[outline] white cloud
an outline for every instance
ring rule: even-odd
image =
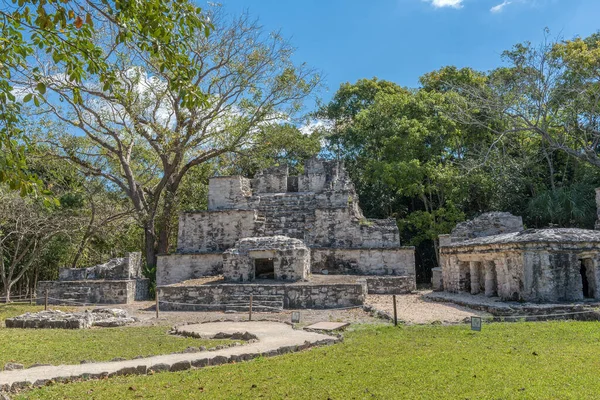
[[[321,119],[316,119],[305,122],[306,123],[298,128],[305,135],[311,135],[314,131],[324,129],[329,129],[332,127],[332,123],[330,121]]]
[[[436,8],[448,7],[457,8],[457,9],[462,7],[463,0],[426,0],[428,1]]]
[[[509,1],[505,0],[504,2],[493,7],[489,10],[493,13],[497,13],[501,12],[504,8],[512,3],[513,2]]]

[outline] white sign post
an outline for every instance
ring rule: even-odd
[[[291,322],[294,323],[299,323],[300,321],[300,312],[298,311],[293,311],[292,313]]]

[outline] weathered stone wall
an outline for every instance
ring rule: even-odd
[[[75,304],[70,302],[74,302],[92,304],[130,304],[135,300],[136,294],[136,280],[89,280],[85,281],[42,281],[38,283],[36,295],[38,304],[44,304],[46,289],[48,289],[49,303],[54,304]],[[60,299],[60,301],[52,299]]]
[[[366,282],[369,295],[370,294],[406,294],[416,290],[415,280],[406,276],[378,276],[376,277],[367,277]]]
[[[288,168],[287,164],[282,166],[276,166],[260,171],[252,181],[252,186],[253,192],[258,194],[263,193],[283,193],[287,192],[288,184]]]
[[[315,198],[313,193],[277,193],[275,194],[264,194],[259,197],[256,206],[260,218],[264,219],[265,223],[264,228],[264,236],[274,236],[281,235],[304,240],[307,227],[311,226],[314,221]]]
[[[414,247],[403,247],[401,248],[388,248],[356,249],[342,248],[338,249],[324,248],[315,248],[311,249],[311,269],[312,273],[322,274],[347,275],[384,275],[407,276],[415,278],[415,268]]]
[[[438,268],[432,268],[432,289],[435,291],[441,291],[444,289],[443,282],[443,271],[441,267],[436,267]]]
[[[158,287],[161,310],[206,310],[225,309],[226,305],[237,302],[236,297],[253,295],[262,296],[282,296],[285,309],[312,308],[321,309],[358,306],[364,304],[364,293],[363,286],[359,284],[304,285],[276,284],[262,285],[258,284],[222,284],[220,285],[186,286],[164,286]],[[192,306],[168,303],[198,304],[198,306]],[[205,307],[206,304],[218,306],[216,307]]]
[[[391,219],[382,220],[360,219],[348,208],[334,208],[330,209],[319,209],[315,211],[315,221],[313,229],[307,235],[308,246],[339,248],[391,248],[400,246],[399,231],[395,220]]]
[[[110,280],[127,280],[142,277],[141,262],[141,252],[133,252],[126,255],[128,257],[111,259],[106,263],[87,268],[59,268],[59,280],[64,281],[93,280],[91,279]]]
[[[450,235],[452,243],[456,243],[470,239],[520,231],[524,229],[521,217],[515,216],[507,212],[492,212],[483,214],[478,217],[471,220],[460,223],[453,229]]]
[[[213,276],[222,274],[223,270],[223,253],[202,253],[200,254],[181,254],[159,255],[157,259],[157,271],[156,273],[157,285],[167,285],[192,279],[196,279],[206,276]]]
[[[318,193],[324,191],[340,191],[349,190],[354,191],[354,186],[349,178],[342,162],[336,161],[327,161],[315,158],[305,161],[304,168],[304,173],[298,176],[298,183],[299,191],[304,192],[313,192]]]
[[[137,301],[145,301],[149,299],[149,279],[145,278],[139,278],[135,280],[135,287],[134,300]]]
[[[228,176],[226,177],[213,177],[209,179],[208,208],[209,211],[237,209],[250,209],[249,201],[252,194],[250,180],[240,176]]]
[[[590,293],[594,293],[594,297],[600,300],[600,293],[596,290],[599,286],[600,272],[600,260],[598,255],[584,255],[573,252],[527,251],[524,255],[523,289],[521,296],[524,300],[533,301],[578,301],[584,298],[582,278],[580,270],[583,262],[586,264],[588,284],[592,287]]]
[[[235,247],[223,252],[223,275],[226,280],[231,281],[243,282],[255,279],[255,259],[272,259],[274,269],[274,279],[294,281],[306,279],[310,271],[310,251],[301,240],[282,236],[247,238],[239,240]]]
[[[185,213],[181,215],[179,220],[178,247],[177,252],[182,253],[211,252],[223,251],[235,245],[235,242],[241,238],[247,237],[262,236],[262,230],[265,222],[257,220],[257,215],[255,210],[229,210],[227,211],[219,211],[196,213]]]

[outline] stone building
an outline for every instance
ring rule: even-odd
[[[359,206],[354,187],[341,162],[312,159],[305,163],[303,174],[291,177],[287,166],[274,167],[260,172],[252,179],[239,176],[214,177],[209,180],[208,211],[181,214],[179,221],[177,253],[157,256],[157,283],[166,296],[175,290],[168,285],[209,276],[223,275],[223,283],[266,281],[270,279],[277,282],[310,282],[311,274],[359,276],[369,277],[372,290],[406,292],[415,289],[415,270],[414,247],[401,247],[396,221],[392,219],[378,220],[365,218]],[[375,277],[387,277],[375,282]]]
[[[59,268],[59,281],[42,281],[38,283],[36,294],[38,303],[45,301],[45,296],[47,291],[50,303],[59,303],[74,304],[78,303],[97,304],[127,304],[137,301],[146,300],[148,296],[148,280],[142,276],[141,263],[141,253],[135,252],[127,254],[127,257],[111,259],[106,263],[87,268]]]
[[[450,235],[440,238],[440,254],[441,270],[435,271],[434,288],[452,292],[468,292],[474,294],[485,293],[486,296],[497,296],[504,300],[541,302],[579,301],[585,298],[600,299],[600,231],[577,229],[533,229],[523,230],[519,217],[515,217],[507,213],[490,213],[458,226]]]

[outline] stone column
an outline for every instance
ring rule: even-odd
[[[471,290],[471,294],[478,294],[480,291],[480,276],[479,272],[480,264],[481,263],[472,261],[470,263],[470,272]]]
[[[494,261],[484,261],[485,277],[485,294],[488,298],[497,295],[497,281],[495,265]]]

